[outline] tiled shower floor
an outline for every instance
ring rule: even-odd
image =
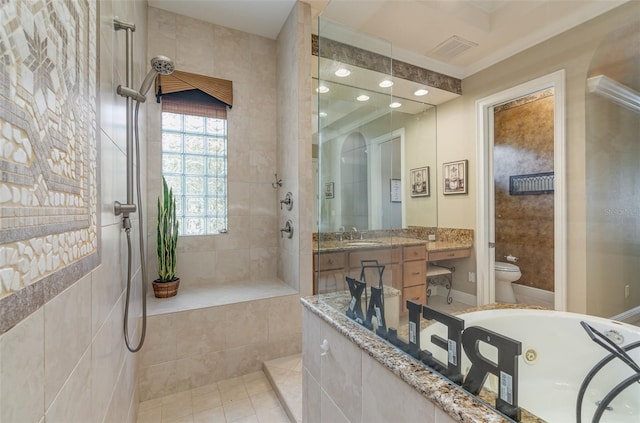
[[[264,373],[260,371],[243,376],[222,381],[209,385],[151,400],[140,403],[138,412],[137,423],[277,423],[289,423],[290,421]]]

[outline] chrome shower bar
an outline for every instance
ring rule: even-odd
[[[118,215],[122,212],[125,218],[131,213],[136,212],[136,206],[134,202],[133,176],[134,164],[133,160],[134,156],[133,133],[133,99],[126,95],[126,123],[127,127],[126,136],[126,160],[127,192],[126,204],[121,204],[117,202],[114,207],[114,212]],[[135,30],[135,25],[120,20],[116,18],[113,22],[115,30],[125,30],[126,36],[126,87],[131,87],[133,83],[133,38],[132,34]]]
[[[117,30],[124,30],[122,29],[128,30],[135,31],[135,25],[124,21],[119,20],[118,18],[113,18],[114,28]]]

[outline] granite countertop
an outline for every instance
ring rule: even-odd
[[[485,403],[474,397],[455,384],[404,353],[376,335],[347,317],[344,312],[339,310],[335,306],[343,306],[348,293],[344,292],[331,293],[302,298],[301,301],[305,307],[318,316],[352,342],[365,351],[385,367],[451,416],[454,420],[465,423],[483,422],[488,423],[506,423],[511,421],[491,408]],[[541,423],[545,421],[523,410],[521,422],[526,423]],[[479,397],[492,404],[496,396],[491,397],[491,393],[483,391]],[[481,309],[494,308],[502,308],[502,305],[492,305]]]
[[[431,252],[464,249],[470,249],[473,244],[469,242],[449,241],[428,241],[424,239],[400,236],[384,236],[382,237],[375,237],[362,239],[348,240],[338,241],[340,240],[330,240],[322,241],[314,244],[313,252],[330,252],[349,251],[367,249],[388,248],[398,246],[409,246],[425,244],[427,251]]]
[[[471,249],[473,245],[472,242],[448,241],[427,241],[426,245],[427,251],[432,252],[444,251],[464,249]]]

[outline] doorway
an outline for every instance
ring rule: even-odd
[[[369,162],[370,212],[369,229],[398,229],[406,226],[406,209],[403,204],[405,181],[402,174],[404,168],[405,130],[401,128],[371,140],[369,144]]]
[[[497,167],[495,160],[500,160],[500,153],[496,155],[495,148],[495,114],[498,107],[514,100],[551,89],[554,93],[553,100],[553,167],[554,179],[552,183],[553,195],[553,274],[554,284],[553,305],[556,310],[566,310],[566,213],[565,164],[564,85],[565,72],[562,70],[476,101],[478,151],[477,152],[478,172],[477,247],[478,278],[477,293],[478,305],[490,304],[496,301],[495,274],[495,261],[504,261],[502,248],[496,259],[496,193],[495,172]],[[529,176],[523,172],[519,176]]]

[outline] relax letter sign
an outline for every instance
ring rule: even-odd
[[[385,327],[382,289],[372,288],[372,293],[366,316],[362,310],[362,293],[366,288],[366,284],[351,278],[346,278],[352,297],[346,312],[347,316],[369,329],[373,329],[373,317],[376,316],[377,328],[376,333],[381,337],[440,373],[472,394],[478,395],[490,373],[498,378],[498,389],[495,408],[510,418],[520,422],[520,410],[518,406],[518,358],[521,354],[521,343],[491,330],[476,326],[465,328],[464,320],[412,301],[406,301],[409,314],[408,329],[408,342],[398,338],[396,329]],[[430,320],[436,320],[447,327],[447,339],[435,335],[431,336],[429,348],[421,349],[420,336],[420,317]],[[489,359],[480,352],[481,342],[494,346],[497,353],[497,361]],[[446,351],[447,361],[443,362],[433,357],[433,348],[439,348]],[[463,351],[471,363],[466,375],[461,374],[461,364]]]

